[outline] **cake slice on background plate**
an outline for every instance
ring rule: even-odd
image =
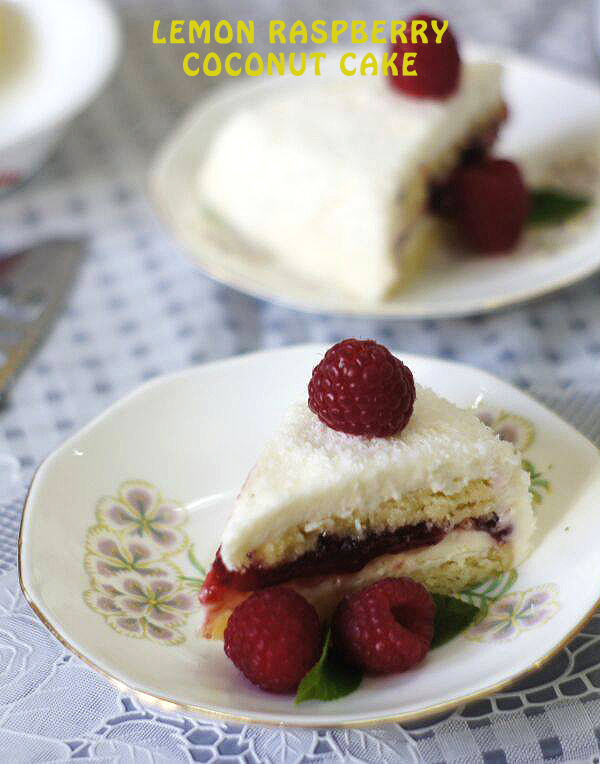
[[[402,46],[407,49],[418,47],[416,62],[418,77],[367,76],[310,78],[292,83],[232,114],[212,144],[198,176],[199,201],[252,245],[269,251],[287,270],[313,282],[325,283],[365,301],[381,301],[418,271],[424,257],[438,239],[442,224],[431,212],[436,192],[460,163],[489,149],[507,112],[501,88],[502,68],[496,63],[460,62],[455,41],[449,29],[441,44]]]
[[[513,445],[503,441],[472,412],[458,408],[426,388],[414,384],[410,370],[384,348],[372,341],[346,340],[332,347],[314,371],[309,386],[309,401],[293,405],[246,480],[225,529],[219,550],[199,598],[205,606],[204,637],[221,638],[231,611],[254,591],[280,584],[291,587],[313,604],[323,620],[329,617],[343,596],[386,577],[410,577],[433,592],[453,593],[519,565],[529,551],[534,522],[529,491],[529,478]]]

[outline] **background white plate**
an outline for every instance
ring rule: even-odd
[[[197,557],[206,566],[211,562],[234,497],[258,453],[290,402],[305,396],[307,380],[324,347],[302,346],[247,356],[192,369],[148,383],[118,403],[69,440],[43,463],[34,479],[24,512],[20,542],[20,573],[23,590],[40,617],[67,646],[100,671],[140,694],[145,702],[164,701],[200,714],[217,714],[255,722],[315,726],[355,725],[429,714],[490,692],[550,657],[592,611],[600,597],[599,556],[596,540],[600,537],[600,459],[597,449],[562,420],[522,393],[486,373],[461,365],[415,356],[402,356],[412,369],[417,380],[464,407],[477,403],[513,412],[533,422],[537,436],[526,455],[553,485],[538,509],[539,524],[535,551],[519,570],[515,589],[521,592],[551,585],[560,608],[550,619],[508,641],[475,642],[462,635],[430,653],[423,666],[400,676],[365,680],[358,692],[332,703],[308,702],[296,706],[291,698],[266,694],[247,683],[223,654],[222,643],[205,641],[196,636],[201,614],[195,609],[179,628],[181,644],[167,645],[120,634],[84,601],[83,592],[95,588],[84,565],[87,543],[104,530],[89,531],[103,518],[94,514],[101,496],[116,496],[124,480],[148,480],[166,497],[177,499],[188,513],[185,529]],[[196,575],[184,550],[175,556],[180,571],[188,576]]]
[[[579,280],[600,267],[600,222],[597,217],[582,235],[561,241],[548,252],[526,246],[508,257],[486,258],[448,256],[438,253],[420,276],[396,297],[380,304],[362,303],[325,285],[310,283],[283,269],[269,253],[252,250],[223,225],[216,223],[202,210],[196,191],[196,178],[210,142],[233,111],[281,89],[293,87],[298,78],[284,77],[228,85],[200,102],[160,150],[150,175],[151,194],[159,214],[190,255],[192,261],[216,279],[247,293],[288,304],[303,310],[395,318],[460,315],[488,311],[546,293]],[[598,131],[600,124],[600,89],[594,84],[565,73],[559,73],[509,52],[467,47],[469,57],[501,61],[505,67],[505,89],[511,117],[503,133],[496,153],[524,158],[545,148],[566,145],[576,137]],[[334,53],[322,76],[337,76]]]

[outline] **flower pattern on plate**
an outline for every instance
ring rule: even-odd
[[[98,503],[97,514],[99,524],[123,531],[129,536],[147,540],[155,543],[158,548],[169,553],[185,546],[186,537],[180,527],[185,521],[185,511],[174,502],[163,499],[155,487],[149,483],[140,481],[129,481],[121,484],[118,497],[102,497]]]
[[[535,429],[533,424],[528,420],[523,417],[504,411],[493,411],[490,409],[483,409],[477,412],[477,414],[481,421],[492,429],[499,435],[500,439],[512,443],[516,448],[522,452],[526,451],[533,445],[535,438]]]
[[[513,640],[522,633],[537,627],[549,621],[561,608],[557,598],[558,594],[558,587],[553,584],[545,584],[523,591],[510,592],[496,601],[489,604],[484,618],[473,626],[465,635],[467,639],[481,642],[504,641]]]
[[[159,644],[170,645],[180,644],[186,639],[182,629],[189,615],[197,606],[197,591],[201,587],[205,571],[197,560],[183,527],[187,519],[186,510],[175,502],[165,499],[153,485],[145,481],[126,481],[120,485],[116,497],[103,496],[96,506],[97,524],[87,530],[84,565],[91,586],[83,595],[87,605],[103,617],[108,625],[121,634],[135,638],[147,638]],[[195,570],[186,574],[174,560],[181,555]]]
[[[195,603],[192,594],[184,590],[177,579],[170,580],[162,577],[144,577],[134,573],[124,573],[112,582],[99,582],[96,587],[85,592],[84,599],[91,608],[105,617],[108,624],[119,633],[138,638],[146,637],[161,644],[179,644],[185,640],[183,633],[177,628],[185,623],[188,614],[193,610]]]
[[[483,408],[476,412],[479,419],[497,433],[500,439],[511,443],[522,453],[528,451],[534,443],[536,435],[533,423],[521,416],[505,411],[499,411]],[[544,494],[551,491],[551,483],[542,472],[538,472],[531,460],[523,458],[522,463],[522,468],[530,474],[530,492],[533,503],[537,505],[542,503]]]
[[[161,559],[156,557],[155,551],[150,543],[136,540],[104,526],[98,525],[89,529],[86,541],[86,548],[85,565],[86,571],[91,578],[106,579],[124,572],[136,573],[141,576],[169,576],[168,566],[161,564]]]

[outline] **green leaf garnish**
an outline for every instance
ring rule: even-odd
[[[346,696],[358,688],[362,680],[362,672],[344,665],[335,658],[331,650],[331,628],[328,626],[320,659],[303,678],[298,688],[295,701],[297,703],[309,700],[321,700],[325,701],[332,700]]]
[[[569,193],[549,186],[530,190],[531,208],[528,221],[532,225],[554,225],[564,222],[587,209],[591,203],[592,199],[586,196]]]
[[[446,595],[432,594],[436,609],[434,623],[434,634],[431,646],[433,648],[444,644],[457,635],[473,623],[480,613],[480,609],[474,605]]]

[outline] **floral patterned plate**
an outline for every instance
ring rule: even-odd
[[[485,696],[538,665],[555,653],[589,617],[600,598],[599,553],[595,544],[600,535],[600,458],[596,448],[563,421],[523,393],[479,370],[443,361],[401,354],[420,381],[461,406],[474,407],[484,421],[521,449],[539,522],[535,550],[519,569],[461,594],[482,608],[483,618],[460,636],[431,652],[423,666],[400,676],[365,680],[357,692],[337,701],[294,703],[292,698],[267,695],[248,684],[225,657],[221,643],[204,641],[197,635],[201,617],[196,597],[237,491],[265,441],[291,401],[305,396],[308,376],[325,349],[317,346],[304,346],[251,355],[196,368],[152,381],[123,399],[54,452],[38,470],[26,502],[20,537],[20,573],[23,590],[42,622],[73,651],[105,675],[139,694],[146,703],[255,722],[307,726],[360,725],[432,714],[466,700]]]

